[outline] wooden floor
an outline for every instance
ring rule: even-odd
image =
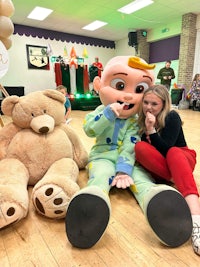
[[[71,246],[66,237],[64,220],[58,221],[47,219],[35,213],[32,203],[30,203],[30,211],[27,217],[20,222],[14,225],[0,231],[0,267],[30,267],[34,266],[41,267],[82,267],[97,266],[102,267],[106,266],[111,267],[147,267],[161,267],[180,267],[189,266],[193,267],[200,266],[200,257],[193,253],[190,241],[178,248],[168,248],[160,243],[148,225],[143,214],[135,200],[128,190],[121,190],[113,189],[110,193],[112,212],[110,221],[105,233],[99,242],[93,248],[86,250],[77,249]],[[195,148],[198,154],[197,160],[198,160],[194,174],[200,190],[200,112],[189,110],[178,110],[184,122],[184,130],[189,146]],[[72,111],[72,117],[71,126],[77,130],[89,151],[94,141],[85,135],[82,129],[83,118],[88,111]],[[80,172],[79,183],[81,187],[85,187],[87,180],[87,172],[84,170]],[[8,122],[10,118],[4,118],[4,121]],[[31,194],[31,187],[28,192]]]

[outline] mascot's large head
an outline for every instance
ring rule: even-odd
[[[113,58],[109,61],[105,67],[101,78],[97,76],[93,82],[94,88],[99,94],[102,104],[106,106],[116,102],[124,104],[124,108],[120,118],[125,119],[137,113],[144,91],[154,83],[154,75],[153,70],[156,66],[152,64],[147,64],[144,60],[138,57],[122,56],[118,56]]]

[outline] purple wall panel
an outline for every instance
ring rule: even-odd
[[[115,43],[114,41],[106,40],[95,38],[77,35],[66,33],[54,31],[38,28],[21,25],[15,24],[14,27],[14,34],[18,34],[21,35],[25,34],[27,36],[37,37],[42,38],[42,37],[46,39],[50,38],[52,41],[53,39],[58,40],[65,41],[75,43],[79,43],[88,45],[92,45],[102,47],[110,48],[114,49],[115,47]]]
[[[150,52],[149,63],[163,62],[167,60],[175,60],[179,59],[180,38],[180,35],[174,37],[162,40],[155,42],[150,43]]]

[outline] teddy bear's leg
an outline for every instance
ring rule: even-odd
[[[108,160],[99,160],[101,159],[90,162],[88,166],[89,173],[89,177],[88,186],[82,189],[74,196],[70,202],[68,207],[65,221],[66,225],[66,231],[69,242],[74,246],[80,248],[89,248],[96,244],[102,236],[106,229],[109,221],[111,210],[109,195],[110,190],[112,181],[115,174],[115,165]]]
[[[135,166],[133,174],[134,179],[137,190],[137,192],[133,192],[150,226],[160,241],[166,245],[172,247],[177,247],[185,243],[191,237],[192,231],[192,220],[190,211],[187,203],[184,198],[177,190],[170,186],[159,184],[161,185],[156,185],[153,181],[150,175],[140,166]]]
[[[60,126],[63,127],[67,135],[70,140],[73,147],[73,158],[74,160],[77,164],[79,168],[80,169],[84,169],[86,166],[88,162],[88,154],[80,138],[75,130],[76,129],[74,129],[70,127],[66,127],[63,125]]]
[[[23,164],[19,160],[15,159],[4,159],[0,161],[0,229],[14,223],[27,216],[28,208],[29,201],[27,187],[29,175],[27,170]]]
[[[76,163],[72,159],[68,158],[63,158],[53,163],[42,179],[35,185],[33,189],[32,196],[33,203],[37,211],[41,214],[47,217],[57,219],[64,218],[66,214],[66,210],[68,205],[71,198],[80,188],[76,182],[79,174],[79,170]]]

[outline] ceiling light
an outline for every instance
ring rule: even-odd
[[[117,10],[119,11],[119,12],[127,14],[131,14],[132,13],[149,5],[153,3],[153,0],[136,0],[123,7]]]
[[[100,21],[97,20],[83,27],[82,29],[86,30],[93,31],[97,29],[106,25],[108,23]]]
[[[32,11],[28,16],[29,19],[41,20],[41,21],[45,19],[48,15],[52,13],[53,10],[45,8],[39,7],[35,7]]]

